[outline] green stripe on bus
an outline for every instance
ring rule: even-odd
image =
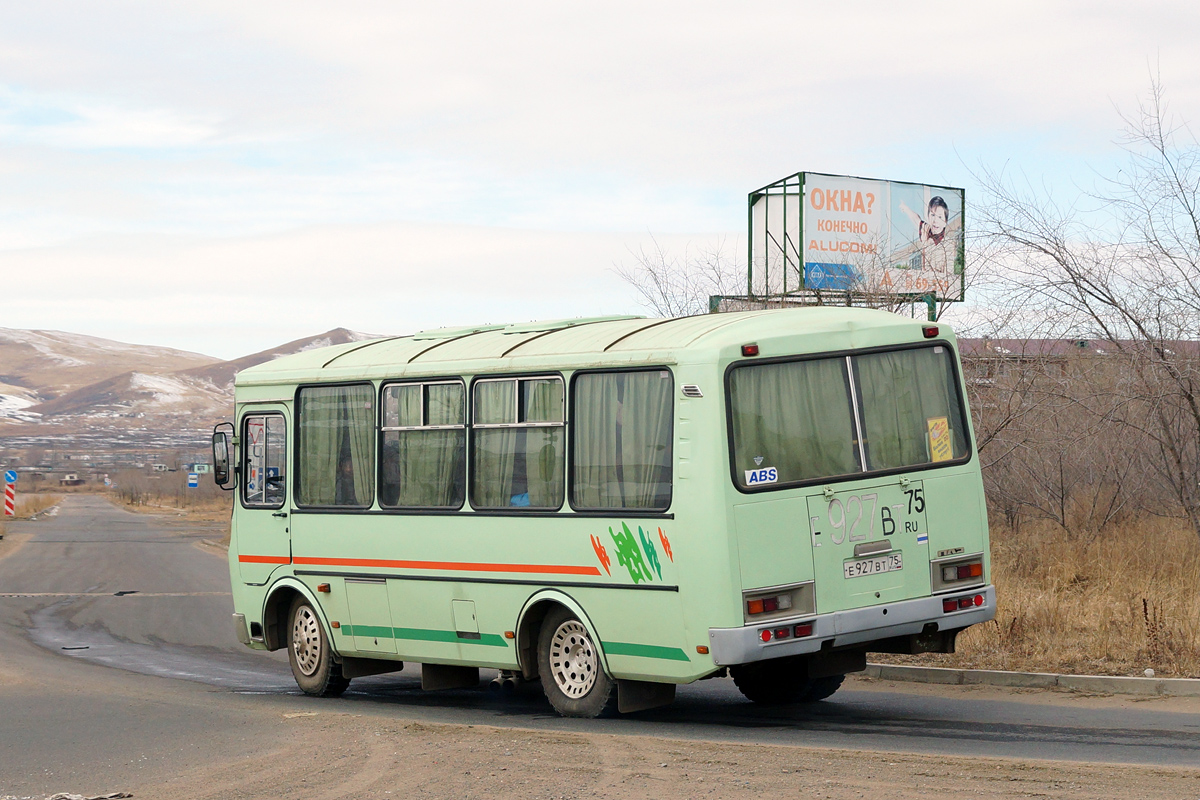
[[[621,655],[680,661],[691,661],[683,649],[677,648],[642,644],[618,642],[602,642],[603,650],[609,655]]]
[[[459,637],[455,631],[405,628],[390,628],[382,626],[353,625],[343,624],[341,628],[345,635],[378,638],[387,638],[454,643],[473,644],[504,647],[509,646],[501,635],[482,633],[478,639]]]

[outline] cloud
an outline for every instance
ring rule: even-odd
[[[6,277],[6,295],[13,300],[4,318],[6,328],[56,327],[120,340],[160,344],[231,358],[334,327],[380,333],[402,333],[450,325],[640,312],[632,292],[613,272],[614,264],[631,262],[630,250],[647,238],[645,234],[544,232],[466,226],[393,224],[325,226],[275,235],[217,240],[182,237],[121,236],[58,247],[0,253],[0,270]],[[702,237],[658,237],[663,246],[682,248]],[[70,320],[49,325],[47,319]]]

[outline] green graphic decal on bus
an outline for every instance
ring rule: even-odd
[[[354,636],[378,638],[392,638],[398,640],[411,640],[453,643],[475,644],[496,647],[509,647],[503,636],[495,634],[477,634],[479,638],[473,638],[477,635],[461,636],[455,631],[408,628],[392,628],[381,626],[357,625],[343,624],[340,629],[346,636]]]
[[[661,581],[661,567],[658,561],[656,550],[643,529],[639,525],[638,532],[642,546],[645,550],[645,555],[627,524],[621,523],[622,531],[618,534],[610,527],[609,532],[615,546],[619,564],[626,567],[635,585],[643,580],[650,581],[654,579],[654,575],[651,571],[652,566]]]
[[[605,641],[601,643],[605,652],[610,655],[619,655],[687,662],[689,659],[687,655],[682,649],[662,646],[619,642]]]

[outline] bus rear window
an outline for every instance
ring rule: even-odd
[[[737,481],[747,487],[778,483],[787,483],[859,472],[845,359],[830,358],[758,365],[736,369],[731,374],[729,390]]]
[[[959,459],[967,455],[967,436],[950,353],[946,347],[937,346],[857,356],[851,359],[855,367],[868,470],[886,470]]]
[[[735,481],[743,488],[754,489],[928,465],[968,456],[967,433],[950,351],[942,345],[844,357],[822,358],[741,366],[730,372],[729,401]]]

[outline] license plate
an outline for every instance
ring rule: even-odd
[[[875,557],[847,562],[843,564],[845,579],[860,577],[898,570],[902,570],[902,557],[900,551]]]

